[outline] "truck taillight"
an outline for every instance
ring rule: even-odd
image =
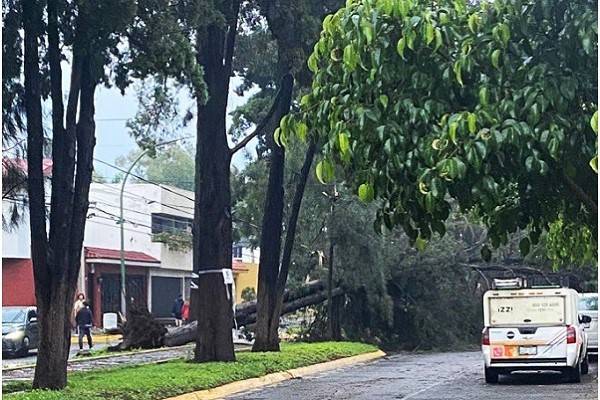
[[[489,334],[489,328],[485,327],[482,333],[481,345],[490,345]]]
[[[567,326],[567,344],[572,344],[576,343],[576,331],[574,327],[572,326]]]

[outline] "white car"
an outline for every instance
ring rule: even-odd
[[[483,296],[484,328],[482,335],[482,349],[485,367],[485,379],[487,383],[497,383],[499,375],[521,370],[549,370],[560,371],[572,382],[580,382],[582,374],[588,374],[587,337],[582,325],[591,321],[589,316],[579,316],[577,308],[580,295],[573,289],[557,287],[528,287],[520,278],[512,280],[499,280],[496,289],[487,291]]]
[[[580,295],[579,306],[579,315],[587,315],[591,317],[591,323],[584,325],[586,331],[588,336],[588,353],[591,354],[598,355],[598,293],[584,293]]]

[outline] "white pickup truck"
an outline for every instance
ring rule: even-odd
[[[580,382],[582,374],[588,373],[587,336],[582,324],[589,323],[590,316],[578,316],[579,294],[573,289],[557,287],[528,287],[521,278],[510,280],[497,280],[496,288],[485,293],[483,298],[484,328],[482,335],[482,349],[485,366],[485,379],[487,383],[497,383],[499,375],[521,370],[552,370],[562,372],[570,382]]]

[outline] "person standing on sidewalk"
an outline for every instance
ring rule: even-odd
[[[93,346],[91,333],[91,329],[93,322],[92,313],[87,302],[85,300],[83,303],[84,307],[77,312],[76,319],[76,323],[78,327],[79,339],[79,349],[83,351],[83,338],[84,334],[87,337],[88,347],[90,350]]]
[[[182,324],[182,309],[184,302],[181,294],[179,294],[177,298],[175,300],[172,309],[172,316],[175,318],[176,326],[181,326]]]

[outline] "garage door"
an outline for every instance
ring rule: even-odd
[[[173,304],[178,295],[181,294],[181,278],[161,277],[152,277],[152,313],[157,317],[170,317]]]

